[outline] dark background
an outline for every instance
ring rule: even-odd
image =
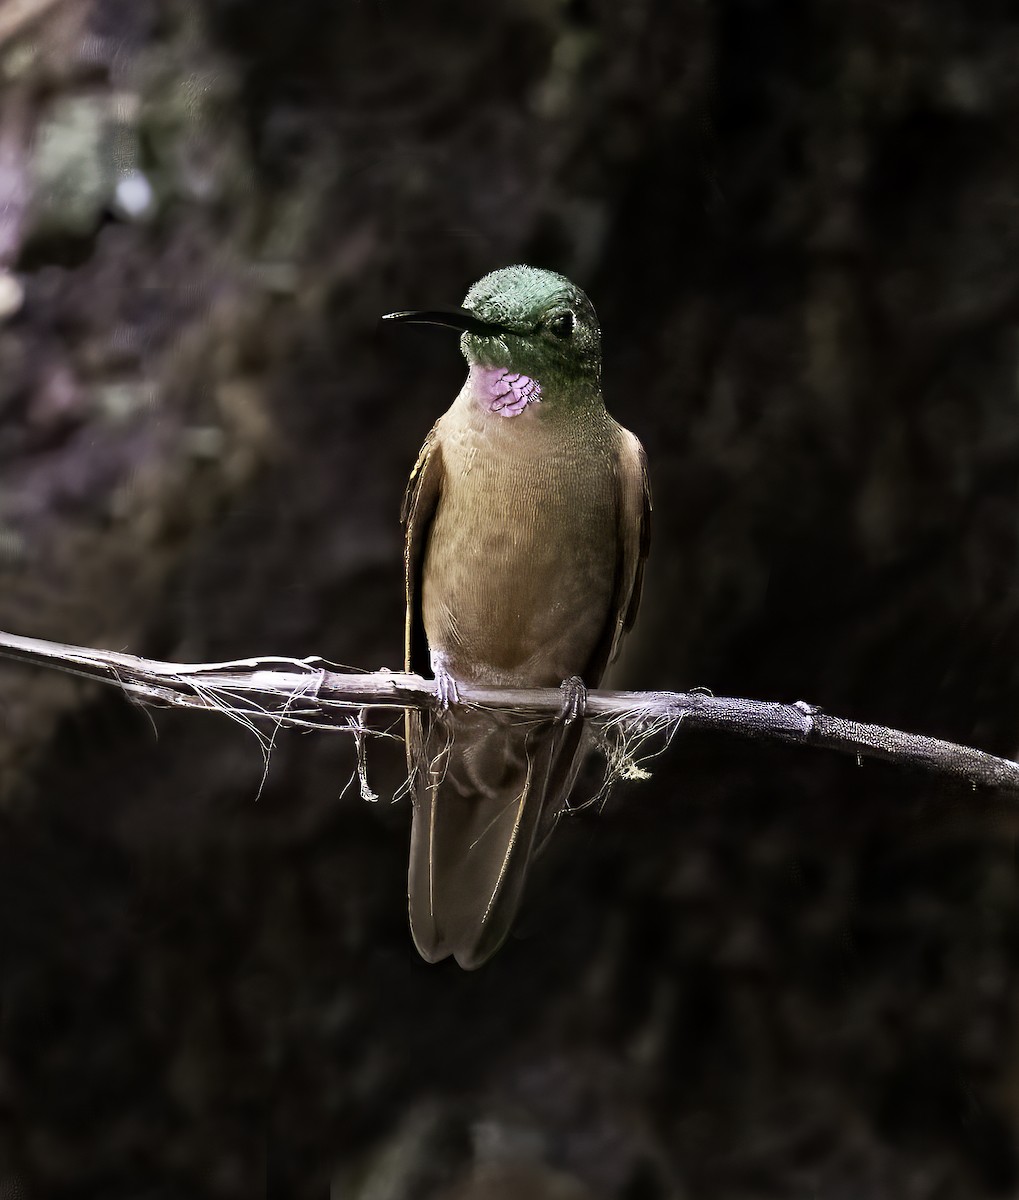
[[[647,446],[656,498],[644,610],[617,677],[625,685],[816,702],[831,712],[958,740],[1013,757],[1019,744],[1019,24],[1005,0],[500,0],[429,5],[416,0],[34,0],[36,19],[15,21],[0,3],[0,266],[12,301],[0,326],[0,629],[185,661],[313,652],[358,667],[399,666],[402,650],[400,496],[419,444],[465,372],[452,337],[375,328],[383,311],[457,301],[481,273],[521,260],[564,271],[588,290],[603,320],[608,407]],[[13,663],[0,668],[0,1144],[7,1196],[166,1200],[179,1197],[556,1198],[563,1200],[869,1200],[1016,1195],[1019,1088],[1016,826],[1003,800],[824,752],[751,747],[682,730],[647,782],[620,787],[605,808],[564,822],[535,872],[514,938],[473,975],[417,959],[404,920],[409,802],[389,803],[404,768],[398,744],[370,746],[374,806],[348,788],[355,752],[344,735],[279,734],[261,795],[262,756],[252,735],[212,715],[146,716],[114,692]]]

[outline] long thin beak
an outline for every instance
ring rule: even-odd
[[[440,325],[482,336],[494,336],[504,331],[501,326],[483,321],[463,308],[444,308],[442,309],[400,311],[384,315],[381,319],[387,322],[420,323]]]

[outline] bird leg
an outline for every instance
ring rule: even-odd
[[[584,715],[587,703],[587,689],[582,679],[578,676],[572,676],[562,681],[560,688],[563,693],[563,702],[557,719],[568,724]]]
[[[430,659],[436,686],[436,693],[441,711],[446,712],[452,704],[460,704],[460,699],[456,681],[445,665],[445,655],[438,651],[430,651]]]

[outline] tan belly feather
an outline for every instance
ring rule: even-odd
[[[443,494],[432,526],[423,572],[423,616],[430,649],[442,651],[451,674],[464,680],[552,687],[571,674],[582,674],[609,618],[618,553],[613,478],[608,454],[583,455],[560,447],[537,456],[525,444],[517,454],[502,439],[494,446],[482,440],[444,446],[445,477]]]

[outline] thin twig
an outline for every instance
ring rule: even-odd
[[[146,706],[196,708],[223,713],[247,724],[264,720],[287,726],[381,736],[395,735],[365,728],[366,710],[434,707],[437,702],[434,682],[413,674],[384,670],[360,673],[332,671],[321,657],[298,659],[270,656],[217,663],[180,664],[147,659],[133,655],[58,643],[0,632],[0,656],[55,668],[121,687],[131,699]],[[588,692],[586,714],[593,722],[622,725],[636,732],[669,725],[724,731],[747,739],[774,740],[828,749],[862,758],[877,758],[968,782],[972,785],[1019,795],[1019,763],[966,746],[831,716],[804,702],[789,704],[712,696],[700,693],[593,691]],[[461,702],[478,708],[509,710],[525,715],[557,714],[562,710],[561,690],[482,687],[458,683]]]

